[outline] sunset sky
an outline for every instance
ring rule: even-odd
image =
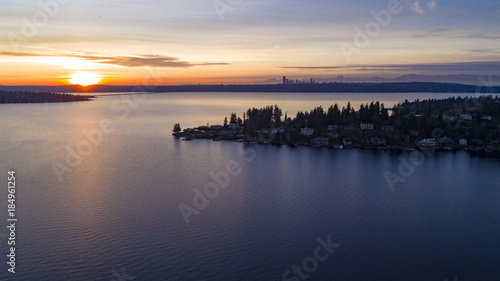
[[[283,0],[147,0],[140,1],[103,0],[0,0],[0,27],[2,39],[0,43],[0,85],[54,85],[84,82],[122,85],[140,84],[152,71],[160,84],[254,82],[283,76],[324,78],[345,75],[362,77],[373,76],[394,77],[403,74],[500,74],[500,2],[489,0],[479,2],[460,0],[401,0],[396,13],[384,12],[392,17],[381,25],[375,21],[372,11],[378,13],[397,1]],[[362,30],[367,41],[355,44],[356,29]],[[345,46],[357,47],[357,52],[345,56]],[[364,31],[367,24],[375,28],[368,36]]]

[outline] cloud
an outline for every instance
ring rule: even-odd
[[[487,48],[480,48],[478,49],[474,49],[468,50],[469,52],[478,53],[500,53],[500,50],[499,49]]]
[[[460,38],[473,39],[496,40],[500,40],[500,35],[494,34],[475,33],[463,34],[456,34],[456,32],[453,34],[450,29],[442,28],[437,28],[439,29],[434,29],[428,30],[418,34],[413,35],[413,37],[417,38],[438,37],[442,38],[445,36],[451,38]]]
[[[349,67],[335,66],[288,66],[286,67],[281,67],[279,68],[288,69],[307,69],[312,70],[316,69],[320,70],[333,69],[342,69],[347,68]]]
[[[0,56],[12,56],[25,57],[42,56],[44,55],[37,53],[19,52],[0,52]]]
[[[450,31],[450,29],[446,28],[436,28],[428,30],[427,30],[420,34],[416,34],[412,37],[420,38],[431,37],[443,37],[445,32]]]
[[[431,10],[436,8],[437,6],[437,1],[435,0],[432,1],[427,3],[428,8],[431,9]]]
[[[292,66],[280,67],[287,69],[297,69],[320,70],[330,70],[335,69],[344,70],[367,71],[402,71],[425,72],[464,72],[473,73],[478,72],[499,73],[500,65],[500,61],[474,61],[472,62],[437,63],[419,64],[390,64],[368,65],[331,66]]]
[[[476,33],[474,34],[470,34],[462,36],[464,38],[481,39],[498,40],[500,39],[500,36],[496,36],[488,35],[480,33]]]
[[[88,55],[83,55],[75,54],[71,55],[65,54],[48,54],[29,52],[0,52],[0,56],[36,57],[69,57],[78,58],[91,61],[94,61],[101,64],[114,65],[126,67],[151,67],[174,68],[187,68],[195,66],[230,65],[227,63],[214,63],[210,62],[206,63],[194,63],[180,60],[179,58],[157,55],[148,55],[126,56],[110,56]]]
[[[410,2],[410,5],[413,10],[417,13],[419,14],[423,14],[423,11],[421,7],[420,6],[420,2],[417,0],[416,1]]]
[[[419,14],[424,14],[424,9],[426,5],[428,9],[428,10],[432,10],[436,9],[438,4],[437,1],[438,0],[432,0],[425,3],[427,4],[423,5],[420,0],[407,0],[407,3],[413,11]]]

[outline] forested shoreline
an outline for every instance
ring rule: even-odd
[[[306,112],[298,112],[293,118],[276,105],[250,109],[238,116],[235,112],[225,119],[221,125],[203,126],[182,130],[179,123],[174,130],[174,135],[188,140],[199,138],[218,140],[235,140],[252,142],[279,144],[322,146],[351,148],[356,147],[387,149],[393,148],[404,149],[425,148],[432,147],[446,149],[483,149],[488,151],[499,150],[500,128],[500,98],[492,96],[482,96],[478,97],[455,97],[443,99],[404,101],[390,108],[379,102],[372,102],[368,104],[362,104],[358,110],[354,109],[349,102],[347,106],[340,108],[336,103],[325,109],[320,106]]]
[[[0,91],[0,104],[15,103],[42,103],[65,102],[88,101],[92,100],[96,96],[86,95],[77,95],[60,93],[40,92],[28,92],[24,91],[14,92]]]

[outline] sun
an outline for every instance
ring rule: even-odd
[[[90,72],[78,72],[71,74],[70,79],[67,80],[71,83],[71,84],[85,86],[98,84],[102,79],[102,78],[99,74]]]

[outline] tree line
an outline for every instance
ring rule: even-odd
[[[347,126],[352,126],[356,129],[362,123],[373,123],[375,132],[381,132],[382,126],[390,126],[390,133],[384,131],[383,135],[391,134],[401,137],[407,135],[417,135],[422,138],[431,137],[433,131],[437,128],[443,129],[443,135],[450,137],[457,137],[461,136],[486,139],[498,139],[500,135],[500,100],[498,96],[482,96],[478,97],[455,97],[444,99],[434,99],[410,101],[406,100],[395,105],[391,109],[386,108],[384,104],[377,101],[361,105],[357,111],[352,107],[350,102],[341,108],[335,103],[325,110],[321,105],[309,111],[299,112],[292,118],[277,105],[260,108],[249,108],[240,118],[233,112],[229,119],[225,118],[224,125],[231,123],[241,124],[246,135],[255,135],[262,130],[279,128],[295,137],[299,137],[300,128],[315,128],[315,136],[325,135],[329,125],[336,125],[340,130]],[[463,120],[459,117],[465,113],[471,116],[472,120]],[[485,115],[492,118],[491,122],[482,119]]]

